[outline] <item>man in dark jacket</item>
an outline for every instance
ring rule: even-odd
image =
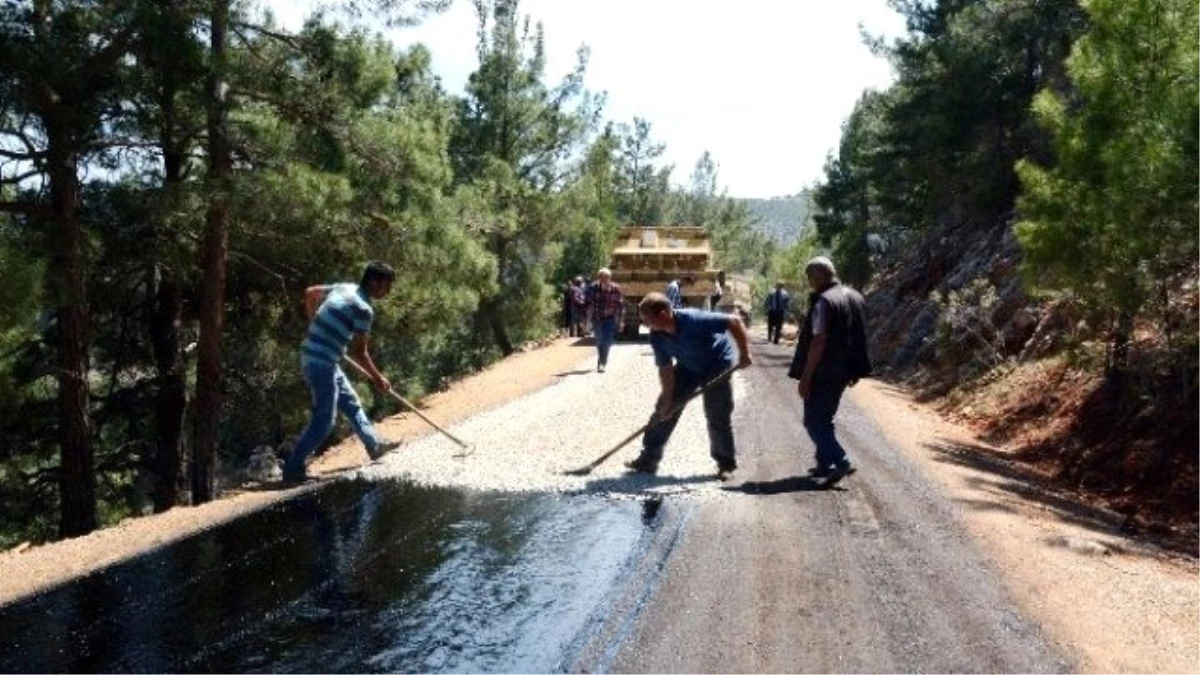
[[[779,343],[786,314],[790,309],[790,294],[783,287],[783,281],[778,281],[775,286],[775,290],[767,296],[765,307],[767,314],[768,340],[775,344]]]
[[[799,381],[798,392],[804,403],[804,425],[815,446],[816,464],[809,473],[824,487],[830,487],[856,470],[836,437],[833,420],[845,389],[871,373],[867,344],[864,300],[858,292],[841,284],[837,277],[834,265],[827,257],[813,258],[806,266],[806,275],[812,292],[807,313],[788,376]]]

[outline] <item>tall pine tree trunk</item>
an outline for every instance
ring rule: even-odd
[[[209,77],[207,125],[209,140],[209,203],[206,215],[206,230],[203,245],[203,274],[199,322],[200,326],[197,370],[195,431],[191,467],[192,500],[195,505],[207,502],[214,497],[215,460],[219,421],[221,417],[221,347],[226,267],[231,169],[230,148],[228,135],[226,74],[227,68],[227,37],[230,0],[212,0],[211,35],[211,72]]]
[[[493,236],[490,243],[492,251],[497,260],[497,271],[499,292],[481,301],[479,311],[483,319],[492,331],[494,342],[504,356],[511,355],[515,350],[507,333],[506,322],[504,318],[503,295],[503,281],[506,273],[508,240],[504,237],[497,234]]]
[[[63,538],[87,534],[97,528],[97,508],[90,419],[88,316],[86,301],[84,237],[77,210],[79,188],[76,156],[69,148],[69,123],[59,110],[48,112],[43,118],[47,127],[50,191],[53,218],[57,228],[54,249],[48,269],[48,285],[56,310],[57,338],[57,363],[56,375],[62,424],[60,431],[61,463],[60,493],[61,505],[59,532]]]
[[[180,327],[182,315],[182,289],[174,271],[162,264],[156,264],[153,273],[153,301],[149,328],[157,372],[158,389],[155,411],[157,436],[152,464],[154,477],[153,503],[155,512],[163,512],[178,504],[181,461],[181,445],[184,415],[186,407],[185,373],[180,347]]]
[[[178,505],[181,467],[181,445],[186,404],[186,376],[180,346],[183,299],[182,284],[172,262],[155,260],[150,270],[153,297],[149,323],[149,330],[156,365],[158,392],[155,412],[157,437],[151,466],[154,477],[153,500],[155,512],[162,512]],[[178,132],[175,100],[179,83],[176,71],[169,62],[164,68],[161,94],[162,120],[161,144],[163,153],[164,190],[170,200],[183,181],[184,151],[175,137]],[[166,237],[163,224],[155,223],[155,240],[162,242]]]

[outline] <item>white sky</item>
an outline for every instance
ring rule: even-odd
[[[859,37],[860,22],[868,32],[894,38],[903,34],[903,20],[881,0],[740,0],[736,3],[707,0],[523,0],[519,10],[544,24],[548,84],[555,85],[574,64],[577,49],[585,43],[591,51],[585,82],[587,89],[608,94],[605,119],[629,123],[636,115],[651,121],[653,139],[668,146],[660,161],[675,165],[673,180],[685,183],[697,159],[708,149],[719,166],[719,183],[737,197],[767,197],[791,194],[821,178],[825,156],[837,147],[841,125],[864,89],[886,87],[895,77],[886,61],[872,56]],[[475,68],[476,19],[471,1],[455,0],[450,10],[417,26],[387,33],[398,47],[421,41],[433,51],[433,68],[450,92],[461,93],[467,77]],[[298,28],[314,0],[262,0],[287,27]]]

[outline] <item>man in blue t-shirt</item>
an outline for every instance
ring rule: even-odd
[[[734,344],[737,348],[737,367],[746,367],[752,364],[746,329],[737,316],[690,309],[674,309],[665,294],[651,293],[640,302],[639,309],[642,322],[651,329],[650,339],[662,389],[650,425],[645,435],[643,449],[638,458],[625,465],[635,472],[656,473],[664,449],[683,411],[674,409],[677,403],[735,364]],[[710,456],[717,462],[719,479],[726,480],[737,467],[731,420],[734,404],[731,382],[727,379],[704,393],[703,401],[710,442]]]
[[[305,460],[332,432],[338,409],[345,415],[373,460],[398,444],[379,441],[369,418],[363,410],[357,395],[339,366],[341,359],[347,355],[369,375],[378,390],[385,392],[392,390],[390,382],[376,367],[368,352],[368,335],[374,314],[372,301],[383,298],[390,292],[396,273],[389,265],[376,261],[367,266],[360,284],[344,283],[308,287],[305,292],[304,311],[311,323],[302,347],[301,367],[313,397],[311,421],[295,444],[284,466],[283,473],[285,482],[300,482],[306,478]]]

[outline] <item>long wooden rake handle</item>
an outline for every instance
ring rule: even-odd
[[[667,415],[653,417],[645,424],[633,432],[615,446],[585,466],[563,472],[568,475],[587,475],[595,468],[615,454],[633,440],[641,435],[653,425],[665,419],[669,419],[680,412],[691,401],[697,397],[702,395],[724,381],[728,380],[739,367],[735,365],[716,376],[701,387],[687,396],[681,401],[677,403]]]
[[[446,437],[464,449],[468,449],[469,445],[454,436],[423,414],[410,402],[393,390],[389,389],[388,393],[405,407]],[[359,364],[348,357],[343,360],[348,363],[361,375],[365,378],[371,379],[370,374]]]

